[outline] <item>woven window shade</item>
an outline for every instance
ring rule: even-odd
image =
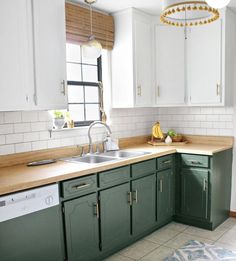
[[[68,42],[77,43],[81,44],[87,42],[90,35],[90,13],[89,9],[82,7],[77,4],[71,3],[66,3],[66,34]],[[96,40],[100,42],[104,50],[105,49],[112,50],[114,43],[114,21],[112,15],[107,15],[97,12],[93,10],[93,35],[95,35]]]

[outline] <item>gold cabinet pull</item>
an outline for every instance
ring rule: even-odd
[[[198,165],[202,165],[202,163],[198,161],[194,160],[188,160],[188,162],[190,162],[192,164]]]
[[[132,192],[128,192],[128,202],[131,207],[132,205]]]
[[[171,160],[165,160],[167,161],[163,161],[162,164],[170,164],[171,162]]]
[[[162,194],[163,190],[163,183],[162,179],[160,179],[159,184],[159,190]]]
[[[63,80],[61,82],[61,92],[65,97],[66,93],[66,82],[67,81]]]
[[[90,184],[83,183],[73,186],[73,188],[78,189],[86,188],[92,185]]]
[[[137,90],[137,94],[138,96],[142,96],[142,89],[141,85],[138,85]]]
[[[135,203],[138,203],[138,191],[136,190],[132,192],[133,196],[133,201],[134,199]]]
[[[95,208],[94,214],[97,218],[98,220],[99,218],[99,202],[98,202],[94,204],[94,208]]]
[[[207,181],[205,177],[203,180],[203,191],[205,192],[207,188],[206,183]]]
[[[160,87],[161,86],[157,85],[156,90],[156,96],[159,97],[160,97]]]

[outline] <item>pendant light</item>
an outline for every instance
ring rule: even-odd
[[[218,9],[225,7],[229,4],[230,0],[206,0],[207,4],[212,7],[215,8],[220,8]]]
[[[84,2],[90,6],[90,36],[88,37],[88,41],[82,45],[82,51],[83,57],[90,59],[96,59],[101,56],[102,48],[101,43],[98,42],[93,34],[93,29],[92,24],[93,26],[92,9],[92,4],[96,2],[96,0],[84,0]]]
[[[220,17],[219,12],[216,8],[210,7],[205,1],[201,0],[163,0],[163,10],[160,18],[161,22],[167,25],[184,27],[193,26],[203,25],[208,24],[215,21]],[[218,0],[211,0],[216,1]]]

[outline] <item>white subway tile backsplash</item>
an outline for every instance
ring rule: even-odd
[[[37,132],[30,132],[28,133],[24,133],[24,142],[36,141],[39,140],[39,133]]]
[[[36,123],[31,123],[31,127],[32,131],[43,131],[48,130],[47,123],[45,122],[34,122]]]
[[[15,149],[13,144],[11,145],[4,145],[0,146],[0,155],[4,155],[11,154],[15,153]]]
[[[61,144],[61,140],[57,139],[53,140],[48,140],[47,143],[47,147],[50,148],[55,148],[63,146]]]
[[[49,140],[50,138],[50,132],[48,131],[43,131],[39,133],[39,139],[42,140]]]
[[[17,133],[22,133],[29,132],[31,131],[31,127],[30,123],[17,123],[15,124],[14,125],[14,132]]]
[[[18,143],[20,144],[15,144],[15,153],[19,153],[31,151],[32,150],[31,143]]]
[[[22,116],[21,112],[5,112],[4,115],[4,123],[17,123],[22,121]]]
[[[52,117],[48,111],[39,111],[38,114],[38,120],[41,121],[51,121],[52,119]]]
[[[2,145],[6,143],[6,136],[4,135],[0,135],[0,145]]]
[[[4,122],[4,113],[2,112],[0,112],[0,124],[3,124]]]
[[[210,135],[219,135],[219,129],[214,129],[208,128],[207,131],[207,133],[205,134]]]
[[[49,142],[45,141],[34,141],[36,142],[32,142],[32,149],[33,151],[38,150],[47,149],[48,148],[48,144],[47,143]]]
[[[24,134],[9,134],[7,135],[6,136],[6,144],[13,144],[20,143],[24,141]]]
[[[38,117],[38,112],[36,111],[29,111],[27,112],[22,112],[22,122],[27,122],[25,123],[32,122],[38,122],[39,118]]]
[[[14,125],[12,124],[3,124],[1,125],[0,126],[0,134],[10,134],[14,132]]]

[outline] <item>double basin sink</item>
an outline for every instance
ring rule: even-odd
[[[110,151],[102,153],[96,154],[88,154],[84,156],[80,157],[81,156],[76,156],[64,159],[63,160],[71,162],[83,163],[96,164],[111,161],[128,158],[146,155],[146,154],[150,154],[152,152],[140,151],[132,151],[121,150],[117,151]]]

